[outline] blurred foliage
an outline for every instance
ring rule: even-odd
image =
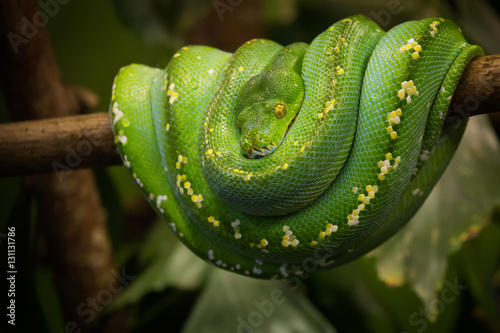
[[[258,281],[215,269],[196,257],[179,242],[164,223],[144,221],[143,228],[132,237],[125,232],[127,220],[126,208],[143,199],[121,166],[96,171],[101,195],[109,216],[108,224],[117,264],[136,278],[92,325],[98,333],[119,309],[126,309],[126,326],[133,332],[165,331],[174,332],[250,332],[357,332],[500,332],[500,191],[500,154],[497,139],[484,118],[471,121],[467,134],[454,160],[422,209],[400,233],[364,258],[336,269],[315,272],[302,279],[279,281]],[[209,34],[236,34],[240,31],[231,18],[248,9],[248,19],[257,21],[263,36],[285,44],[297,41],[309,42],[319,33],[334,22],[346,16],[361,13],[373,19],[386,30],[400,22],[432,16],[444,16],[452,19],[461,26],[469,41],[483,46],[487,53],[500,53],[500,34],[499,5],[496,1],[450,0],[344,0],[340,1],[300,0],[208,0],[149,0],[143,1],[115,0],[111,2],[92,0],[74,0],[59,8],[59,13],[49,21],[48,28],[66,81],[90,88],[100,96],[99,111],[106,110],[114,76],[120,67],[135,62],[164,68],[175,49],[192,41],[199,30]],[[23,189],[21,178],[0,179],[0,223],[4,231],[7,225],[25,226],[23,257],[32,270],[22,282],[24,290],[36,297],[30,304],[30,332],[63,332],[65,324],[48,268],[36,260],[38,252],[43,246],[35,225],[36,207]],[[214,46],[228,48],[245,42],[236,35],[231,43],[219,39]],[[0,101],[0,121],[8,121],[4,105]],[[227,5],[221,15],[220,3]]]

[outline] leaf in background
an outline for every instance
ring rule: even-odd
[[[500,194],[497,190],[500,185],[500,151],[497,139],[485,117],[475,117],[470,121],[463,139],[455,156],[445,173],[420,210],[405,228],[382,246],[371,253],[378,258],[378,276],[389,285],[398,286],[408,282],[426,305],[435,299],[437,290],[441,289],[449,255],[459,249],[465,240],[475,236],[488,223],[495,205],[500,204]],[[430,311],[426,314],[430,320],[436,319],[437,313]]]
[[[282,332],[334,332],[336,331],[307,298],[298,292],[292,292],[283,281],[266,281],[249,278],[232,273],[217,269],[212,272],[208,283],[184,327],[182,332],[271,332],[275,333]]]
[[[488,326],[492,327],[491,331],[500,332],[500,304],[498,301],[498,279],[500,271],[500,225],[497,223],[490,223],[478,237],[464,244],[460,264],[462,266],[463,274],[466,278],[470,293],[479,307],[477,312],[481,313],[482,321],[488,322]],[[495,282],[495,273],[497,276]]]
[[[457,0],[458,10],[457,16],[453,18],[462,29],[467,37],[470,37],[474,42],[483,47],[486,53],[491,54],[500,53],[500,43],[498,43],[498,37],[500,34],[500,20],[498,14],[488,2],[483,0]]]
[[[211,267],[200,259],[181,243],[178,240],[165,223],[159,221],[151,230],[139,254],[139,266],[143,267],[141,272],[124,291],[116,297],[108,310],[115,310],[124,306],[138,302],[146,295],[151,292],[161,291],[169,287],[173,287],[185,290],[191,290],[199,288],[201,284],[205,279]]]

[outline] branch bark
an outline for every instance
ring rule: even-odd
[[[56,172],[59,178],[63,176],[59,172],[83,168],[91,168],[121,164],[121,160],[117,154],[109,116],[107,111],[89,115],[58,118],[36,121],[11,123],[0,125],[0,158],[3,162],[0,166],[0,177],[49,172]],[[476,115],[496,112],[500,103],[500,54],[473,59],[465,71],[455,92],[447,117],[447,121],[454,121]]]
[[[116,283],[111,247],[106,228],[106,215],[95,182],[92,170],[79,170],[66,174],[63,182],[54,174],[49,174],[26,177],[23,182],[37,200],[38,206],[37,222],[41,232],[35,236],[44,240],[44,252],[41,256],[51,268],[55,287],[58,293],[66,322],[65,329],[89,332],[88,318],[78,313],[78,307],[97,295],[102,290],[106,290],[110,283]],[[96,98],[94,94],[85,89],[67,86],[62,83],[61,75],[49,37],[41,22],[36,0],[2,0],[0,6],[0,81],[11,118],[16,121],[69,115],[80,113],[95,104]],[[6,161],[0,164],[10,164],[22,155],[21,151],[29,151],[35,156],[43,155],[42,148],[32,146],[36,141],[25,141],[16,147],[19,151],[0,157]],[[23,126],[24,122],[2,125],[2,143],[6,143],[4,134]],[[37,121],[31,123],[40,130],[39,135],[47,132],[47,120],[41,120],[41,127]],[[19,323],[21,330],[29,331],[30,320],[23,320]],[[53,133],[55,142],[59,139],[66,140],[65,136]],[[16,133],[15,137],[21,140],[25,138],[22,133]],[[44,142],[45,148],[50,146],[51,142]],[[19,172],[24,175],[34,172]],[[12,143],[9,138],[7,146]],[[38,160],[34,157],[31,163]],[[29,24],[33,28],[26,28]],[[59,126],[58,131],[63,132]]]

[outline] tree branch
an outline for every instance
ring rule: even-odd
[[[65,175],[64,182],[55,174],[38,175],[24,178],[24,184],[38,201],[37,226],[41,232],[36,234],[36,239],[46,246],[39,253],[52,270],[54,285],[57,290],[66,322],[65,330],[90,332],[88,318],[78,313],[78,307],[116,281],[111,247],[106,228],[106,213],[102,205],[92,170],[78,170]],[[97,97],[86,89],[64,85],[48,33],[37,18],[41,17],[35,0],[2,0],[0,6],[0,81],[11,118],[15,120],[37,119],[78,114],[94,105]],[[16,151],[1,149],[6,154],[1,157],[8,164],[23,168],[24,163],[36,163],[52,143],[59,142],[60,148],[64,149],[64,141],[68,139],[60,125],[53,133],[52,142],[46,141],[38,147],[35,136],[26,142],[27,136],[15,131],[25,124],[33,124],[27,128],[37,128],[45,141],[49,137],[44,135],[53,119],[2,125],[0,140],[3,146],[12,147],[12,141],[6,138],[5,133],[17,139]],[[20,331],[29,331],[34,324],[24,319],[19,322]],[[19,158],[27,151],[32,160],[19,163]],[[35,265],[23,269],[34,271]],[[18,173],[25,175],[34,171]],[[25,128],[24,134],[31,131]],[[29,221],[17,221],[25,224]],[[19,244],[26,247],[30,244]]]
[[[30,174],[46,172],[58,172],[82,168],[90,168],[122,164],[117,154],[109,116],[106,112],[82,116],[76,116],[35,121],[11,123],[0,125],[0,161],[0,177]],[[453,121],[480,114],[496,112],[500,103],[500,55],[492,55],[473,59],[466,69],[455,92],[447,117],[447,121]]]

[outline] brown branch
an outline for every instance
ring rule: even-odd
[[[106,217],[91,169],[66,173],[63,181],[55,174],[50,174],[27,177],[24,183],[37,199],[38,206],[37,223],[42,233],[36,235],[44,241],[44,252],[42,256],[52,269],[54,283],[60,299],[66,322],[65,330],[89,332],[90,317],[78,313],[79,306],[87,304],[88,300],[96,297],[100,291],[106,290],[111,282],[117,286],[110,244],[106,228]],[[11,118],[15,120],[35,119],[76,114],[81,112],[96,103],[96,96],[85,89],[67,86],[62,83],[60,71],[47,33],[35,0],[2,0],[0,6],[0,80]],[[59,140],[63,140],[58,147],[64,149],[64,140],[68,140],[68,135],[58,135],[64,133],[59,126],[52,142],[44,142],[43,148],[34,146],[36,139],[17,145],[18,152],[9,152],[5,158],[8,164],[15,161],[27,151],[37,157],[45,155],[43,150]],[[9,132],[27,123],[13,123],[8,125],[3,125],[1,130],[23,141],[23,134]],[[42,136],[49,130],[51,120],[32,122]],[[29,331],[25,326],[29,321],[24,318],[19,323],[21,331]],[[32,163],[38,159],[32,156],[32,161],[26,164]],[[94,148],[93,153],[98,155],[98,150]],[[22,168],[23,163],[15,165]],[[24,271],[31,268],[23,266]],[[30,244],[19,244],[26,247]],[[52,161],[49,157],[46,161]]]
[[[3,162],[0,166],[0,177],[45,172],[56,172],[61,177],[60,171],[82,168],[90,168],[122,164],[117,153],[108,113],[104,112],[84,116],[77,116],[32,122],[21,122],[0,125],[0,158]],[[473,59],[464,73],[454,95],[447,118],[451,121],[485,113],[497,112],[500,101],[500,55],[493,55]]]
[[[111,128],[108,113],[95,114],[45,119],[44,120],[19,122],[0,125],[0,159],[9,162],[0,164],[0,174],[7,176],[18,175],[20,170],[25,170],[26,174],[45,172],[56,172],[60,180],[64,179],[65,175],[58,172],[81,168],[91,168],[119,164],[120,159],[116,152],[116,148],[114,144],[114,138]]]

